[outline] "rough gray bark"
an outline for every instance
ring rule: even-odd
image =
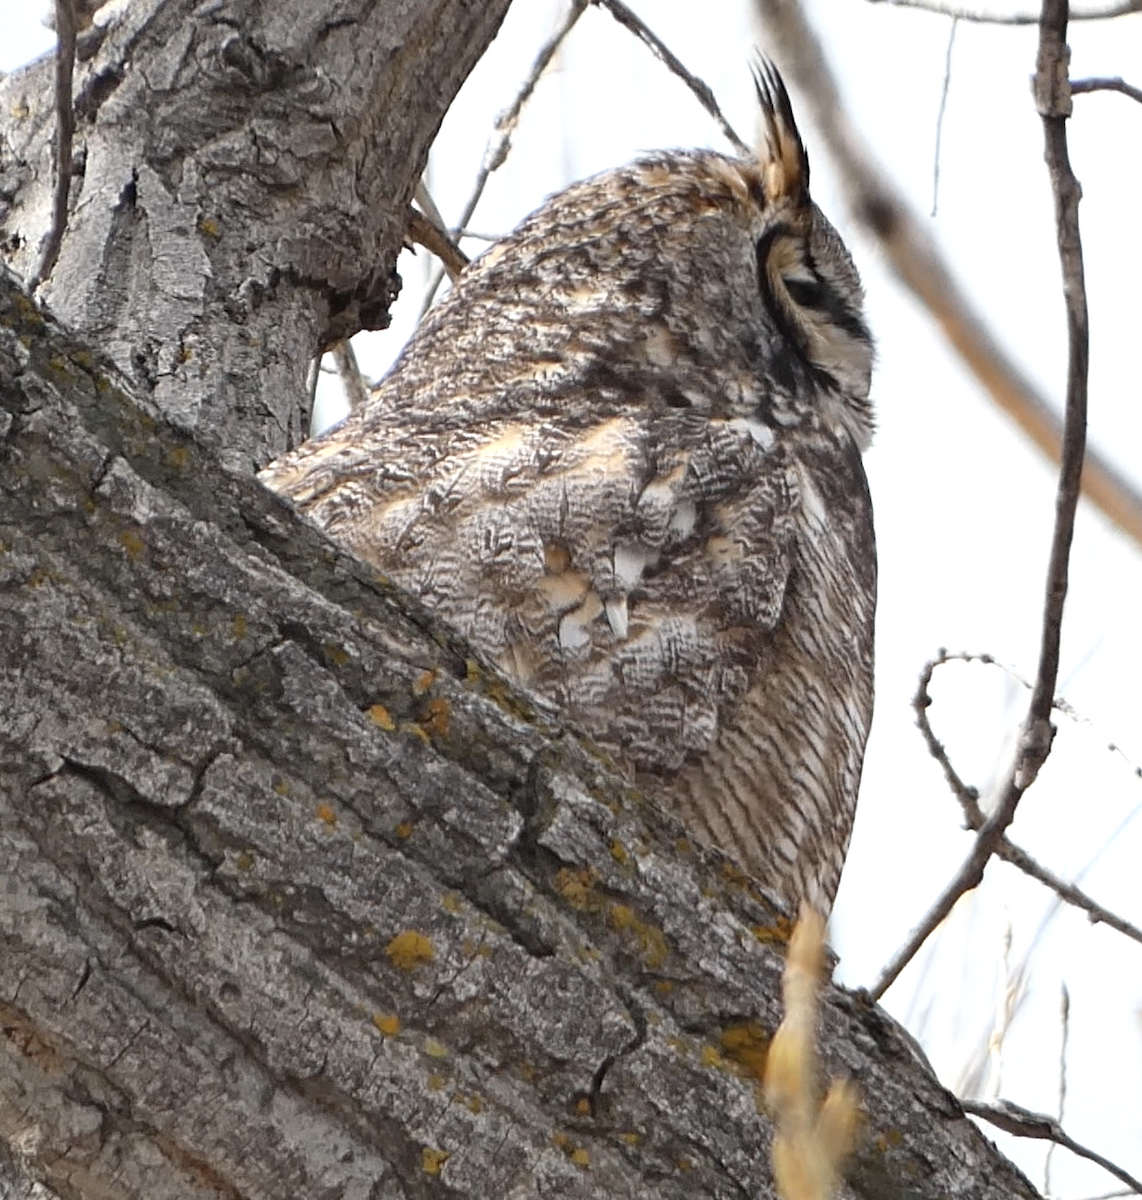
[[[235,469],[250,471],[299,441],[308,416],[304,369],[315,349],[363,328],[384,328],[396,285],[393,267],[407,225],[406,211],[435,132],[454,93],[497,29],[509,1],[243,0],[134,0],[106,8],[80,39],[75,85],[77,137],[68,229],[56,268],[40,293],[60,319],[101,346],[170,420],[208,440]],[[5,115],[0,153],[0,216],[8,265],[31,279],[51,221],[53,112],[51,63],[43,62],[0,81],[0,109]]]
[[[81,198],[49,294],[83,338],[45,317],[7,276],[0,286],[0,1196],[277,1197],[769,1196],[768,1131],[756,1105],[756,1060],[777,1023],[783,916],[750,882],[680,839],[680,831],[407,598],[297,521],[246,469],[298,427],[301,367],[334,319],[334,290],[364,298],[387,272],[427,137],[493,22],[485,6],[436,1],[298,6],[205,6],[175,22],[184,5],[135,2],[79,74],[119,48],[120,76],[92,117]],[[850,1186],[859,1197],[1033,1197],[1034,1191],[967,1120],[887,1016],[859,996],[831,989],[823,1002],[825,1070],[857,1078],[868,1115]],[[311,78],[312,57],[340,38],[351,25],[352,65],[376,78],[334,90],[361,105],[350,141],[319,148],[286,79]],[[12,78],[0,85],[7,143],[24,147],[5,171],[8,246],[27,257],[43,228],[41,150],[12,112]],[[262,64],[295,47],[277,84],[223,63],[231,34]],[[345,208],[321,214],[318,176],[336,161],[356,179]],[[288,141],[316,157],[284,179],[267,148]],[[400,21],[405,41],[382,54],[368,22]],[[203,191],[206,158],[190,151],[210,145],[234,156]],[[134,86],[152,113],[107,107]],[[97,142],[111,178],[89,194]],[[176,365],[154,372],[137,360],[144,347]],[[192,147],[164,176],[168,142]],[[198,219],[206,195],[221,238]],[[128,203],[119,184],[137,170],[139,186]],[[176,362],[191,329],[195,353]]]

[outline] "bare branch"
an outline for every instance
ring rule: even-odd
[[[457,232],[466,228],[479,202],[491,174],[502,165],[511,149],[511,139],[525,105],[530,98],[540,78],[563,42],[588,6],[591,0],[573,0],[563,21],[548,40],[540,48],[530,70],[518,90],[512,104],[496,118],[472,191],[454,228]],[[422,317],[431,305],[443,277],[443,272],[438,270],[428,284],[421,310]]]
[[[58,40],[56,55],[56,96],[55,179],[52,221],[41,259],[30,284],[30,291],[34,292],[52,273],[58,259],[68,219],[68,206],[72,168],[72,148],[75,124],[72,90],[76,44],[76,15],[72,0],[55,0],[54,22]]]
[[[1068,75],[1069,49],[1066,44],[1067,0],[1044,0],[1034,90],[1036,104],[1044,125],[1045,153],[1055,201],[1057,236],[1068,328],[1068,371],[1062,452],[1056,496],[1056,514],[1047,573],[1039,659],[1027,715],[1023,724],[1015,760],[965,862],[901,950],[887,966],[872,991],[873,999],[879,999],[962,895],[979,885],[987,863],[1000,845],[1023,794],[1031,786],[1050,751],[1054,730],[1050,721],[1058,672],[1063,609],[1068,587],[1069,561],[1085,451],[1088,357],[1088,326],[1078,210],[1080,189],[1069,164],[1065,124],[1071,110]]]
[[[817,37],[796,0],[756,0],[770,41],[777,43],[785,76],[797,83],[848,187],[854,216],[879,243],[900,278],[940,324],[947,339],[996,402],[1050,460],[1059,463],[1063,431],[1053,406],[1042,397],[993,337],[986,322],[965,297],[930,234],[891,185],[846,117],[849,107],[844,102]],[[1142,494],[1127,477],[1095,453],[1088,453],[1083,472],[1083,489],[1088,498],[1137,543],[1142,544]]]
[[[423,246],[439,259],[450,280],[454,282],[469,263],[468,257],[455,243],[444,229],[436,225],[428,216],[410,207],[408,219],[407,236],[409,241]]]
[[[367,400],[367,389],[350,341],[346,339],[333,345],[329,352],[332,357],[342,384],[350,410],[354,411],[364,407]]]
[[[1128,84],[1120,77],[1095,77],[1071,82],[1071,94],[1081,94],[1099,91],[1116,91],[1142,103],[1142,89]]]
[[[912,8],[975,23],[1011,25],[1030,25],[1039,22],[1039,13],[1002,13],[987,9],[974,9],[941,0],[869,0],[870,3],[885,3],[893,6]],[[1101,8],[1070,13],[1070,20],[1103,20],[1142,11],[1142,0],[1118,0]]]
[[[719,109],[712,91],[707,84],[690,73],[681,62],[647,25],[620,0],[592,0],[596,5],[607,9],[616,20],[640,39],[668,69],[686,84],[716,123],[739,155],[752,156],[753,151],[735,132]]]
[[[1095,1163],[1124,1183],[1135,1193],[1142,1194],[1142,1183],[1120,1167],[1096,1152],[1076,1142],[1066,1134],[1055,1119],[1045,1114],[1036,1113],[1007,1101],[991,1104],[965,1099],[959,1099],[964,1112],[987,1121],[1003,1131],[1018,1137],[1047,1140],[1069,1150],[1076,1155]]]

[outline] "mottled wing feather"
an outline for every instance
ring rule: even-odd
[[[323,527],[454,624],[504,671],[551,699],[592,738],[640,770],[666,774],[709,747],[719,728],[763,670],[771,632],[781,612],[790,559],[796,474],[773,443],[739,419],[689,421],[684,414],[652,421],[646,409],[636,405],[572,435],[549,424],[499,421],[480,435],[470,431],[415,484],[378,475],[376,456],[362,468],[360,487],[335,434],[275,474],[271,481]],[[323,490],[333,460],[338,487]]]

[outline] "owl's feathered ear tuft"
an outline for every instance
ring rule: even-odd
[[[759,54],[752,69],[763,120],[763,143],[758,156],[762,166],[766,195],[771,202],[784,201],[802,202],[809,190],[809,162],[796,124],[787,90],[779,73],[771,60]]]

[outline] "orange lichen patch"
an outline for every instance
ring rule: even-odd
[[[754,1021],[742,1024],[728,1027],[723,1030],[720,1039],[721,1051],[728,1058],[743,1068],[750,1078],[759,1081],[763,1079],[769,1044],[769,1038],[764,1029]]]
[[[553,1142],[559,1149],[564,1149],[570,1145],[570,1139],[566,1133],[560,1132],[556,1132],[553,1136]]]
[[[373,1025],[386,1037],[394,1037],[399,1033],[401,1026],[400,1018],[394,1014],[375,1013],[372,1018]]]
[[[414,828],[414,822],[406,821],[397,825],[394,831],[397,837],[403,840],[407,839],[412,835]]]
[[[242,613],[235,613],[232,618],[232,636],[236,639],[246,638],[248,625],[246,616]]]
[[[431,688],[437,677],[437,671],[434,669],[424,670],[413,682],[412,687],[413,694],[418,697],[423,695]]]
[[[449,1152],[425,1145],[422,1149],[422,1169],[431,1176],[438,1176],[450,1156]]]
[[[658,994],[665,997],[671,994],[675,986],[674,982],[670,980],[658,980],[654,982],[654,987]]]
[[[611,843],[610,850],[611,855],[615,861],[621,865],[625,865],[629,861],[629,856],[621,841],[616,840]]]
[[[379,703],[371,706],[366,710],[366,714],[372,723],[386,732],[393,732],[396,727],[390,714],[385,706]]]
[[[145,542],[138,532],[134,530],[123,530],[119,536],[119,541],[130,558],[137,561],[145,551]]]
[[[690,1160],[686,1158],[681,1158],[677,1165],[680,1172],[689,1172],[692,1168],[692,1164]]]
[[[586,1096],[579,1096],[574,1103],[574,1109],[577,1114],[583,1116],[591,1116],[591,1106],[590,1099]]]
[[[422,724],[427,732],[442,738],[446,738],[450,730],[450,705],[447,699],[439,697],[428,702]]]
[[[758,940],[765,944],[787,944],[792,934],[793,924],[789,918],[783,916],[776,919],[772,925],[755,925],[751,927],[751,931]]]
[[[336,825],[337,821],[337,815],[331,806],[327,803],[319,803],[315,810],[315,814],[319,820],[330,826]]]
[[[386,947],[386,953],[393,966],[409,972],[419,965],[432,961],[434,956],[432,944],[429,938],[416,930],[408,929],[393,937]]]

